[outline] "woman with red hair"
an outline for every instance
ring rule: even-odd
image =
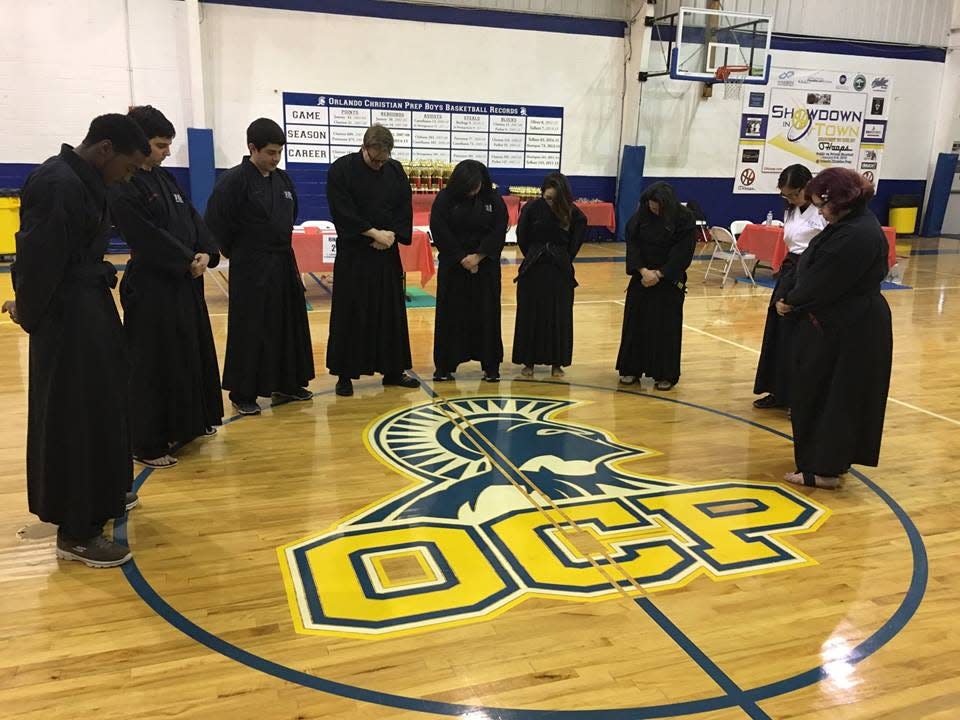
[[[839,487],[840,477],[853,464],[877,466],[892,362],[892,331],[890,310],[879,289],[887,271],[888,243],[877,219],[866,207],[874,192],[873,186],[853,170],[832,168],[822,171],[806,186],[806,196],[829,223],[800,257],[794,288],[776,305],[779,315],[791,315],[798,320],[794,337],[791,396],[796,472],[785,475],[787,482],[831,489]]]

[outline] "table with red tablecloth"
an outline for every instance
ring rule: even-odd
[[[324,261],[324,235],[335,231],[313,227],[306,227],[299,231],[293,231],[292,244],[300,273],[317,272],[332,272],[335,264]],[[404,272],[420,272],[420,286],[424,288],[436,272],[433,255],[428,234],[425,231],[414,229],[411,245],[398,244],[401,262]]]
[[[416,193],[412,195],[413,223],[414,226],[429,226],[430,212],[434,201],[436,197],[436,193]]]
[[[784,233],[783,227],[770,225],[749,224],[743,230],[737,241],[737,246],[741,253],[754,255],[759,262],[770,265],[774,272],[778,272],[788,253],[787,246],[783,239]],[[882,227],[888,242],[888,267],[892,267],[897,263],[896,250],[896,234],[894,229],[890,227]]]
[[[606,202],[577,202],[577,206],[587,217],[587,226],[607,228],[611,233],[615,232],[616,226],[614,203]],[[430,211],[436,195],[435,193],[417,193],[412,196],[413,222],[414,227],[424,227],[429,226]],[[513,227],[517,225],[521,209],[528,200],[515,195],[502,195],[508,214],[508,227]]]

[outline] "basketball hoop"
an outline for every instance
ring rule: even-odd
[[[715,73],[716,81],[724,84],[724,99],[735,99],[741,96],[742,87],[749,74],[749,67],[740,65],[725,65],[718,68]]]

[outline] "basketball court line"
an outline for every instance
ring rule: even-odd
[[[888,395],[888,401],[906,408],[955,425],[960,426],[960,421],[931,411],[894,398]],[[694,332],[747,351],[759,356],[761,351],[752,348],[692,326],[684,324],[683,327]]]
[[[326,679],[270,661],[224,640],[197,625],[168,604],[141,573],[134,559],[123,566],[124,576],[143,601],[166,622],[196,642],[236,662],[284,681],[326,693],[371,704],[450,716],[473,712],[477,707],[416,698],[372,690]],[[643,718],[675,717],[740,706],[742,700],[752,703],[781,696],[830,678],[830,667],[819,666],[807,671],[745,691],[739,696],[727,694],[714,697],[639,708],[587,710],[526,710],[486,707],[481,710],[495,713],[502,720],[557,720],[563,718],[582,720],[639,720]],[[906,625],[916,612],[924,596],[928,577],[926,549],[918,529],[901,506],[881,488],[856,469],[850,472],[883,500],[899,520],[909,540],[913,559],[913,571],[909,587],[896,611],[882,626],[848,654],[842,662],[847,667],[858,664],[890,642]],[[686,401],[619,388],[543,380],[521,380],[518,382],[581,387],[643,397],[705,411],[757,428],[790,441],[789,435],[749,419]],[[651,618],[663,622],[662,628],[679,644],[686,636],[663,613]],[[115,523],[114,538],[126,545],[128,513]],[[139,491],[154,470],[146,468],[136,476],[134,490]],[[638,598],[634,601],[644,609],[657,609],[647,598]],[[235,416],[224,421],[225,427],[243,417]],[[766,714],[753,716],[755,720],[770,720]],[[329,390],[316,393],[317,397],[330,394]]]
[[[647,614],[687,655],[712,680],[753,720],[773,720],[752,700],[748,700],[742,688],[728,675],[648,598],[636,579],[608,554],[601,541],[596,540],[599,553],[607,563],[618,571],[641,597],[632,597],[597,563],[592,553],[582,553],[588,562],[622,595]],[[439,394],[424,380],[411,371],[412,375],[421,381],[421,389],[435,401],[434,405],[458,428],[468,428],[473,434],[462,432],[474,446],[531,504],[559,533],[572,540],[572,536],[536,502],[523,485],[519,483],[490,455],[489,450],[493,451],[508,468],[539,495],[564,521],[578,535],[592,536],[580,527],[572,518],[535,484],[478,428],[447,398]],[[447,405],[453,409],[464,425],[459,424],[446,410]]]

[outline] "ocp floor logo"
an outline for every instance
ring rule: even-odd
[[[790,536],[819,529],[830,510],[778,484],[730,480],[689,484],[623,470],[623,464],[659,454],[655,450],[624,444],[607,431],[557,419],[581,400],[491,395],[436,401],[394,411],[374,421],[365,431],[366,448],[383,464],[412,481],[408,487],[342,520],[327,531],[298,540],[278,550],[294,622],[298,633],[380,638],[488,620],[531,598],[552,598],[575,602],[599,601],[621,593],[655,592],[683,586],[702,576],[716,581],[813,565],[817,562],[789,544]]]

